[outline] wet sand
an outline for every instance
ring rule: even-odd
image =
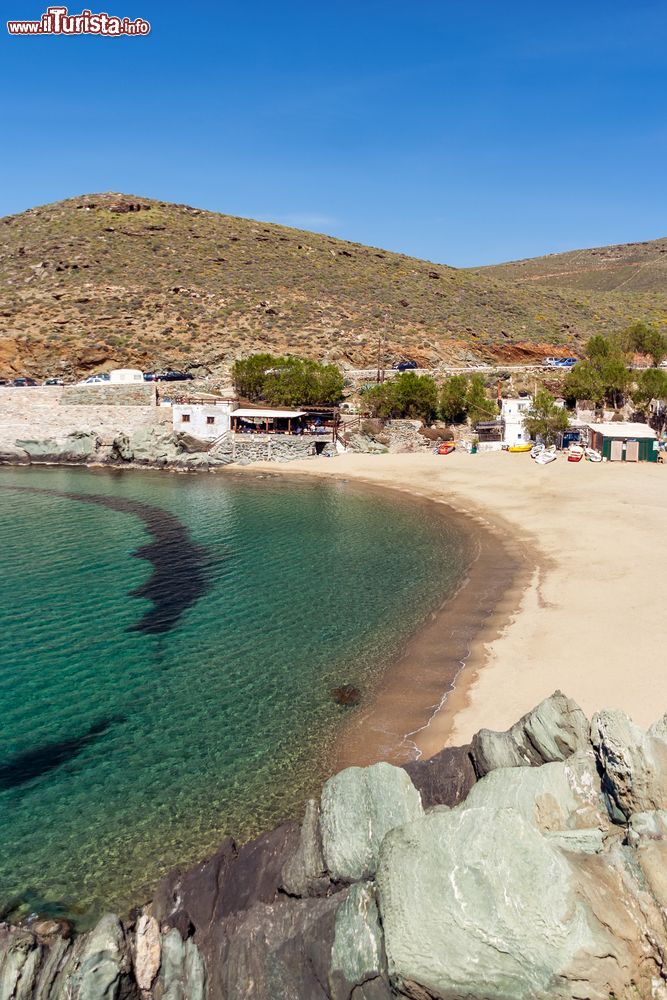
[[[370,704],[355,713],[341,743],[340,765],[433,754],[444,746],[466,742],[480,728],[504,729],[557,688],[576,699],[589,715],[602,707],[621,708],[644,726],[667,711],[667,672],[664,668],[665,561],[663,540],[667,523],[667,468],[655,464],[567,463],[562,457],[550,466],[537,467],[528,455],[500,453],[472,456],[458,452],[445,457],[430,454],[384,455],[345,455],[329,460],[306,460],[283,466],[263,464],[262,472],[343,479],[386,487],[442,503],[475,520],[481,549],[465,585],[410,643],[403,656],[387,671]],[[457,622],[467,622],[463,636],[457,632]],[[512,568],[499,552],[513,559]]]

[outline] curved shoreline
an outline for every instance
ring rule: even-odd
[[[522,598],[533,578],[544,570],[544,562],[534,543],[501,518],[488,518],[451,500],[428,495],[403,485],[379,483],[371,479],[326,473],[321,469],[301,469],[264,464],[241,467],[228,467],[215,474],[280,478],[305,482],[333,480],[346,486],[393,496],[394,501],[423,505],[429,515],[452,522],[474,549],[466,575],[453,594],[446,595],[441,605],[411,635],[402,651],[381,671],[377,681],[357,709],[352,712],[337,741],[333,771],[385,761],[398,765],[437,753],[446,743],[456,715],[468,699],[470,690],[486,660],[488,644],[498,637],[518,612]]]

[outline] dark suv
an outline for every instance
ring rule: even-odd
[[[418,368],[418,364],[413,360],[401,360],[403,361],[396,362],[393,366],[394,369],[400,371],[400,372],[409,370],[413,370]]]
[[[26,377],[19,377],[14,379],[12,385],[15,387],[21,387],[36,386],[37,384],[36,380]]]

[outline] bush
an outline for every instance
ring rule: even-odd
[[[417,375],[412,372],[404,372],[392,380],[373,387],[365,394],[364,401],[369,407],[373,416],[383,419],[396,418],[407,418],[422,419],[429,424],[436,415],[438,399],[436,383],[429,375]]]
[[[339,402],[344,386],[343,377],[336,365],[325,365],[309,360],[265,354],[258,354],[235,362],[232,371],[233,384],[238,393],[254,401],[264,401],[272,405],[334,405]]]

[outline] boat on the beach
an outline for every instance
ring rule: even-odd
[[[591,462],[596,463],[602,462],[602,454],[598,451],[592,448],[585,448],[585,456],[586,460]]]
[[[545,451],[545,445],[541,443],[536,443],[531,449],[531,456],[533,459],[537,459],[539,455]]]
[[[525,444],[518,444],[509,446],[507,450],[512,453],[524,453],[531,452],[534,445],[530,442]]]
[[[456,445],[451,442],[444,442],[437,448],[437,455],[447,455],[456,450]]]
[[[536,464],[542,465],[546,465],[551,463],[557,459],[557,455],[555,447],[552,449],[546,449],[539,453],[535,458]]]
[[[584,457],[584,448],[579,445],[571,445],[568,451],[567,458],[568,462],[580,462]]]

